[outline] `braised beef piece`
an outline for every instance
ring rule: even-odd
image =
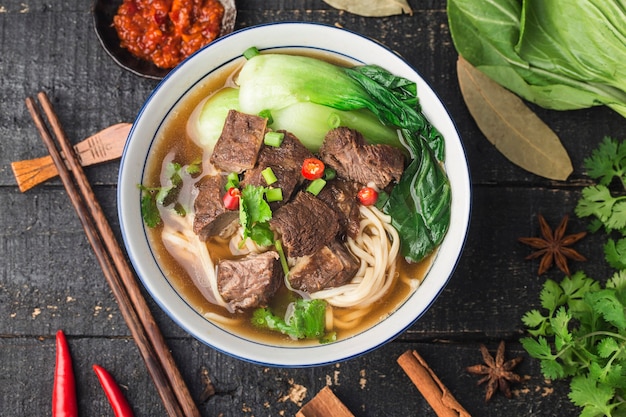
[[[359,262],[348,250],[344,244],[336,240],[311,255],[305,256],[297,259],[295,266],[291,268],[288,276],[291,284],[294,288],[311,293],[328,288],[338,287],[347,283],[353,278],[359,268]]]
[[[402,150],[388,145],[369,145],[358,131],[345,127],[338,127],[328,132],[319,151],[320,158],[329,166],[336,170],[339,177],[357,182],[364,185],[373,182],[377,187],[382,189],[388,186],[392,181],[399,181],[404,169],[404,156]]]
[[[283,201],[288,201],[294,192],[302,183],[304,179],[300,173],[303,161],[307,158],[313,157],[313,154],[300,142],[298,138],[289,132],[281,131],[285,135],[282,143],[280,147],[266,146],[262,147],[257,160],[257,165],[252,169],[246,171],[241,182],[242,187],[248,184],[259,186],[267,186],[261,172],[268,167],[270,167],[278,180],[270,186],[276,188],[281,188],[283,193]],[[272,209],[277,208],[273,206]]]
[[[225,192],[226,177],[223,175],[218,175],[210,176],[208,175],[199,180],[195,185],[198,191],[197,195],[194,202],[195,216],[193,226],[194,233],[198,235],[201,240],[205,240],[212,236],[218,235],[224,237],[229,236],[237,229],[239,222],[239,212],[225,209],[223,202],[222,197]]]
[[[235,172],[240,173],[255,166],[260,148],[263,143],[267,123],[267,119],[256,115],[250,115],[233,110],[229,110],[221,135],[215,145],[209,161],[218,168],[226,172]]]
[[[326,184],[317,197],[334,210],[338,215],[341,228],[341,233],[349,236],[355,238],[359,231],[360,222],[359,215],[359,206],[357,194],[361,186],[355,182],[338,179],[334,179]]]
[[[279,259],[279,254],[275,251],[269,251],[259,254],[250,254],[243,258],[232,260],[223,260],[218,263],[217,274],[218,291],[234,310],[239,311],[249,308],[266,306],[268,302],[275,293],[283,281],[284,275]]]
[[[274,212],[270,224],[270,228],[279,233],[287,256],[292,257],[299,257],[312,254],[334,240],[340,230],[338,215],[334,210],[310,193],[305,191],[299,191],[293,200],[282,206]]]

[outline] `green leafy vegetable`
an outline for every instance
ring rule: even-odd
[[[159,211],[159,206],[165,207],[170,206],[181,216],[185,216],[188,210],[183,205],[178,202],[178,196],[183,180],[183,176],[195,176],[201,172],[201,161],[197,160],[186,166],[181,166],[179,163],[173,162],[168,163],[165,168],[165,176],[168,180],[168,183],[159,187],[147,187],[140,184],[139,187],[142,191],[141,204],[141,209],[142,217],[146,225],[151,228],[158,226],[161,222],[161,217]]]
[[[450,0],[447,4],[448,17],[452,39],[459,54],[481,71],[500,84],[527,100],[549,109],[564,110],[583,108],[600,105],[607,105],[626,118],[626,68],[623,63],[626,52],[626,10],[622,1],[610,0],[557,0],[553,1],[537,0]]]
[[[267,188],[259,186],[248,185],[241,190],[239,218],[241,224],[244,230],[244,240],[248,237],[261,246],[271,246],[274,242],[274,235],[269,226],[269,221],[272,217],[272,211],[264,197]]]
[[[584,163],[590,176],[599,180],[601,184],[585,187],[575,210],[579,217],[593,216],[592,226],[596,230],[604,229],[608,233],[616,233],[622,237],[618,240],[609,239],[604,248],[606,259],[617,271],[604,285],[582,272],[578,272],[558,283],[552,280],[546,280],[540,295],[542,311],[535,309],[526,313],[522,318],[530,336],[521,340],[523,346],[531,356],[540,360],[542,372],[547,379],[571,378],[569,399],[576,405],[582,408],[581,417],[607,416],[612,417],[626,415],[626,287],[626,211],[619,209],[626,196],[612,195],[610,184],[619,183],[622,195],[626,188],[626,142],[620,143],[613,139],[606,138]]]
[[[326,122],[332,114],[343,112],[368,112],[374,114],[378,120],[377,125],[400,130],[407,148],[413,159],[384,207],[385,212],[391,216],[400,233],[404,258],[417,263],[433,251],[441,242],[449,227],[451,203],[451,192],[448,179],[442,167],[445,152],[444,139],[422,114],[417,98],[415,82],[396,76],[377,66],[369,65],[346,68],[313,58],[280,54],[260,54],[249,59],[242,68],[237,81],[240,87],[239,104],[242,112],[253,114],[269,109],[276,123],[282,110],[290,106],[311,106],[325,114],[320,119]],[[369,140],[368,131],[355,121],[355,127]],[[315,123],[325,129],[328,123]],[[397,134],[392,141],[400,143]],[[321,140],[316,145],[306,144],[312,147],[321,145]]]
[[[228,113],[230,109],[239,110],[239,89],[227,87],[220,90],[208,98],[201,108],[192,131],[192,137],[195,143],[207,151],[212,151],[221,134]]]
[[[578,217],[591,217],[593,221],[591,227],[593,231],[603,228],[608,233],[616,234],[619,238],[616,240],[609,237],[604,248],[606,260],[615,269],[626,269],[626,193],[626,145],[626,141],[620,142],[613,138],[605,137],[600,144],[584,162],[588,175],[593,178],[598,179],[598,184],[586,187],[582,190],[582,196],[577,205],[575,210]],[[614,192],[610,187],[615,183]]]
[[[540,360],[542,372],[546,378],[555,379],[571,377],[569,397],[574,404],[583,408],[581,416],[617,416],[626,414],[626,403],[622,399],[626,393],[626,271],[621,270],[602,289],[599,282],[580,272],[575,273],[571,278],[564,277],[562,284],[547,280],[541,293],[541,305],[548,313],[544,315],[536,309],[525,314],[522,319],[532,337],[521,338],[522,345],[531,356]]]
[[[326,301],[314,299],[310,300],[298,299],[293,303],[292,308],[288,309],[289,313],[285,319],[274,315],[269,308],[259,308],[253,312],[252,323],[258,327],[280,332],[289,336],[294,339],[323,339],[325,336],[325,319]]]

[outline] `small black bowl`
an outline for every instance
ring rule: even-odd
[[[113,18],[117,13],[118,8],[122,4],[122,0],[95,0],[92,7],[92,13],[94,26],[96,34],[102,46],[110,57],[121,67],[137,75],[151,79],[159,80],[166,76],[171,69],[159,68],[151,62],[138,58],[133,55],[127,50],[120,46],[120,41],[113,23]],[[225,10],[220,33],[220,36],[226,35],[234,30],[237,12],[235,2],[235,0],[220,0]]]

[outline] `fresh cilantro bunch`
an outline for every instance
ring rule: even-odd
[[[591,217],[590,229],[594,231],[603,230],[610,236],[604,248],[606,261],[618,271],[603,285],[580,271],[558,283],[552,280],[546,281],[540,294],[542,311],[535,309],[526,313],[522,318],[530,336],[521,339],[522,345],[531,356],[540,360],[542,372],[546,378],[554,379],[571,378],[569,399],[576,405],[582,408],[581,417],[607,416],[611,417],[626,416],[626,143],[606,137],[600,145],[584,163],[590,176],[598,180],[598,184],[584,188],[575,213],[580,217]]]
[[[580,417],[611,416],[626,416],[626,269],[616,273],[602,289],[599,282],[580,272],[564,278],[560,284],[550,280],[546,281],[540,296],[542,306],[547,312],[543,314],[538,310],[528,311],[522,319],[532,337],[521,338],[521,343],[529,355],[540,360],[543,375],[550,379],[561,379],[571,377],[569,398],[576,405],[583,408]]]
[[[590,227],[591,231],[596,231],[603,228],[607,234],[619,235],[618,239],[609,238],[604,247],[605,256],[608,263],[615,269],[626,269],[626,141],[619,142],[606,136],[597,149],[593,151],[592,155],[584,161],[589,176],[598,180],[598,184],[584,188],[582,192],[582,197],[579,201],[575,211],[580,218],[590,216],[592,219]]]

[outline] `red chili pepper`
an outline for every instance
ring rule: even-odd
[[[94,363],[93,368],[107,397],[116,417],[134,417],[133,411],[125,397],[119,386],[115,381],[111,374],[102,367]]]
[[[238,188],[232,187],[223,195],[223,202],[226,209],[231,210],[236,210],[239,208],[239,204],[241,192]]]
[[[374,188],[370,187],[363,187],[357,194],[359,201],[365,206],[370,206],[376,203],[378,196],[378,192]]]
[[[52,417],[78,417],[78,411],[75,380],[69,348],[66,338],[62,330],[58,330],[56,336],[56,360],[52,400]]]
[[[320,160],[315,158],[308,158],[303,161],[302,169],[301,172],[304,177],[309,180],[314,180],[322,177],[324,173],[325,167],[324,163]]]

